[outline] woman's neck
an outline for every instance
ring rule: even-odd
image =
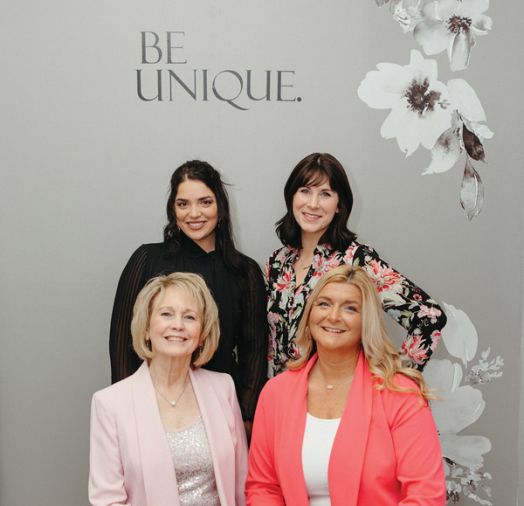
[[[328,383],[338,383],[348,378],[353,376],[359,358],[360,350],[356,350],[354,353],[346,354],[348,353],[341,354],[339,350],[335,351],[321,350],[317,350],[318,354],[317,361],[315,365],[323,379]]]
[[[149,365],[150,374],[155,386],[167,389],[171,387],[185,382],[189,373],[191,357],[165,357],[161,356],[152,358]]]
[[[300,251],[302,256],[309,258],[310,257],[312,258],[315,250],[323,234],[322,235],[316,234],[311,234],[302,232],[301,237],[301,247]]]

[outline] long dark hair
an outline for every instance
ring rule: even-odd
[[[235,247],[233,238],[228,196],[219,172],[205,161],[193,160],[185,163],[176,169],[172,175],[170,185],[170,193],[166,207],[168,222],[164,229],[164,242],[169,245],[168,252],[174,254],[180,249],[183,233],[177,228],[174,206],[179,185],[186,180],[197,180],[205,184],[214,194],[217,202],[218,214],[218,222],[215,232],[215,248],[228,268],[241,273],[243,265],[242,256]]]
[[[320,239],[319,243],[327,243],[337,250],[343,251],[347,249],[352,241],[356,239],[356,234],[348,229],[347,224],[353,205],[353,194],[345,170],[339,161],[333,156],[327,153],[314,153],[307,156],[298,163],[287,180],[284,190],[284,194],[287,212],[276,224],[276,232],[283,245],[301,249],[301,230],[293,214],[293,197],[300,187],[318,184],[323,180],[327,179],[332,190],[338,194],[339,199],[338,210],[326,231]]]

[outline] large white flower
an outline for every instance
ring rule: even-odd
[[[415,26],[414,37],[423,48],[424,52],[429,55],[437,54],[447,50],[451,69],[455,71],[464,69],[468,66],[471,50],[476,42],[476,36],[487,34],[492,26],[491,18],[483,14],[489,7],[489,0],[435,0],[427,3],[422,9],[423,19]]]
[[[441,134],[431,151],[432,160],[429,166],[424,170],[423,174],[441,173],[451,169],[457,161],[464,149],[469,151],[483,149],[483,141],[492,137],[494,133],[484,124],[486,116],[481,103],[474,89],[464,79],[453,79],[448,81],[447,86],[452,110],[454,111],[450,128]],[[476,160],[473,151],[470,155]]]
[[[411,50],[410,64],[403,66],[390,63],[378,63],[377,70],[368,72],[358,89],[358,95],[369,107],[377,109],[391,109],[390,113],[382,125],[381,134],[385,139],[396,138],[400,149],[409,157],[421,144],[428,149],[432,148],[440,135],[451,126],[451,112],[447,87],[437,79],[438,68],[435,60],[425,59],[418,50]]]
[[[462,370],[460,365],[447,360],[432,359],[427,365],[424,372],[425,379],[429,386],[436,389],[439,399],[431,403],[432,412],[439,432],[443,456],[458,464],[469,468],[478,469],[483,463],[482,455],[491,450],[491,444],[488,438],[481,436],[459,435],[458,433],[476,421],[481,415],[485,407],[485,402],[480,391],[468,385],[460,386],[462,378]]]

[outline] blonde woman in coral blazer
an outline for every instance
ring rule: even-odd
[[[93,506],[167,506],[208,504],[228,506],[245,504],[244,487],[247,470],[247,442],[233,382],[229,375],[197,368],[212,356],[218,341],[218,323],[216,306],[203,281],[197,274],[175,273],[152,279],[138,296],[133,321],[134,348],[146,359],[138,371],[130,377],[96,393],[92,400],[90,458],[89,499]],[[185,448],[184,452],[197,448],[196,468],[191,470],[190,478],[177,472],[188,463],[186,457],[177,462],[177,455],[168,442],[167,432],[178,433],[201,423],[204,429],[204,441],[208,453],[200,452],[202,441],[191,443],[192,448]],[[205,480],[196,481],[202,474],[200,461],[207,456]]]
[[[331,271],[321,279],[309,299],[299,329],[299,339],[302,355],[287,371],[268,382],[260,397],[255,416],[249,459],[249,470],[246,485],[247,505],[260,506],[290,505],[295,506],[445,506],[446,492],[441,451],[436,429],[427,401],[429,395],[419,371],[401,367],[398,353],[385,333],[381,319],[379,300],[372,282],[361,268],[342,266]]]

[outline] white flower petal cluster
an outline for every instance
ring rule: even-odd
[[[476,36],[488,34],[492,27],[492,19],[483,13],[489,8],[489,0],[434,0],[426,3],[421,9],[422,20],[415,25],[413,33],[416,41],[420,44],[427,55],[432,55],[447,51],[451,69],[455,71],[464,69],[468,66],[471,51],[476,42]]]
[[[462,430],[478,420],[485,408],[485,402],[480,391],[470,385],[460,385],[462,378],[462,370],[459,364],[453,363],[448,359],[443,360],[433,359],[427,364],[424,374],[425,379],[429,386],[436,389],[439,400],[431,402],[432,411],[439,432],[443,455],[451,461],[468,468],[478,469],[483,463],[483,454],[491,450],[491,444],[488,438],[481,436],[459,435]]]
[[[437,80],[438,68],[434,60],[424,58],[418,50],[411,50],[410,64],[403,66],[390,63],[379,63],[376,70],[368,72],[358,89],[358,95],[369,107],[377,109],[392,109],[381,128],[381,135],[387,139],[396,138],[400,149],[409,157],[421,144],[427,149],[431,149],[441,134],[450,127],[452,113],[446,85]]]
[[[447,82],[447,86],[453,114],[450,128],[441,134],[431,151],[432,160],[429,166],[424,170],[423,174],[428,174],[445,172],[453,167],[466,147],[464,143],[464,126],[477,137],[477,147],[483,148],[483,141],[492,137],[494,133],[484,124],[486,116],[481,103],[474,89],[464,79],[452,79]]]

